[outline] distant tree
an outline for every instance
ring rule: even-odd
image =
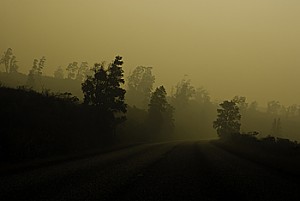
[[[128,103],[142,109],[146,109],[146,108],[149,103],[151,94],[155,80],[155,76],[153,75],[152,74],[152,67],[137,66],[133,71],[128,77],[128,89],[126,98],[127,98]]]
[[[239,111],[239,107],[238,107],[236,102],[232,101],[225,101],[219,105],[222,107],[216,111],[218,112],[217,118],[213,123],[213,129],[214,127],[217,131],[218,136],[222,138],[230,136],[232,134],[240,133],[240,129],[241,125],[240,121],[241,119],[241,115]]]
[[[281,107],[280,103],[277,101],[270,101],[269,103],[268,101],[267,108],[267,113],[271,115],[278,115],[280,111]]]
[[[246,101],[246,97],[240,96],[236,96],[231,100],[236,103],[239,108],[239,109],[242,114],[245,113],[248,108],[248,103]]]
[[[153,133],[157,135],[162,132],[173,132],[174,126],[174,121],[173,117],[174,109],[167,101],[165,87],[161,86],[157,88],[156,89],[153,93],[150,100],[148,112],[148,121],[150,128],[150,129]]]
[[[13,55],[13,52],[11,48],[8,48],[4,53],[0,60],[0,65],[3,64],[4,64],[6,74],[7,73],[14,73],[18,72],[18,68],[19,68],[17,64],[16,56]]]
[[[32,68],[29,72],[27,82],[27,86],[28,86],[37,90],[42,87],[41,85],[41,81],[42,71],[45,66],[45,62],[46,60],[44,56],[39,60],[38,59],[34,59]],[[39,86],[36,84],[39,83]]]
[[[294,104],[289,106],[288,106],[286,110],[286,116],[289,117],[294,117],[298,115],[297,113],[298,109],[298,105]]]
[[[69,78],[67,79],[76,79],[76,76],[78,72],[79,67],[78,69],[78,62],[71,62],[73,63],[69,63],[68,67],[66,69],[68,73],[67,77]]]
[[[13,55],[11,58],[10,63],[10,68],[9,66],[10,72],[11,73],[17,73],[18,71],[19,66],[17,64],[18,61],[16,60],[16,56]]]
[[[89,67],[87,62],[82,62],[79,68],[78,69],[76,77],[76,81],[77,80],[81,82],[85,80],[89,70]]]
[[[81,62],[80,66],[78,66],[78,62],[72,62],[71,64],[70,62],[66,69],[67,73],[67,78],[70,79],[77,80],[81,82],[85,80],[88,75],[91,76],[92,76],[92,73],[91,73],[87,62]]]
[[[287,114],[287,110],[288,108],[283,105],[282,104],[279,110],[279,115],[282,115],[283,116]]]
[[[34,59],[32,68],[31,69],[29,72],[27,82],[27,86],[32,87],[30,88],[35,88],[35,75],[37,74],[38,64],[38,60],[36,59]]]
[[[257,111],[258,105],[259,104],[255,101],[254,101],[250,103],[249,108],[248,106],[249,111]]]
[[[54,77],[58,79],[64,79],[64,72],[62,68],[61,67],[60,65],[55,71],[54,73]]]
[[[37,73],[38,75],[42,75],[42,70],[44,69],[45,65],[46,58],[43,56],[39,61],[37,69]]]
[[[175,94],[173,94],[173,102],[176,107],[177,108],[181,108],[187,105],[189,101],[193,96],[195,93],[195,88],[192,86],[191,85],[190,80],[183,79],[177,84]]]
[[[127,110],[126,105],[124,101],[124,97],[126,92],[122,87],[121,89],[121,84],[124,84],[122,64],[123,64],[122,57],[117,56],[113,62],[105,70],[104,63],[100,64],[95,64],[93,76],[88,76],[86,80],[82,84],[82,90],[84,94],[84,104],[95,106],[98,110],[104,117],[104,124],[109,126],[113,131],[115,133],[116,126],[120,123],[125,120],[125,114]]]
[[[34,59],[33,61],[33,65],[31,70],[29,71],[32,72],[32,74],[37,74],[38,72],[38,59]]]
[[[202,87],[198,88],[195,91],[195,100],[199,103],[201,104],[210,103],[210,97],[208,91],[206,90]]]
[[[13,55],[12,50],[11,48],[8,48],[4,53],[0,60],[0,64],[4,64],[6,74],[7,73],[9,73],[9,65],[12,55]]]

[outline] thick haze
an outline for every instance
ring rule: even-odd
[[[117,54],[124,57],[126,74],[137,65],[152,66],[157,79],[156,85],[164,84],[169,89],[187,74],[194,86],[204,86],[211,94],[214,99],[228,99],[236,95],[247,96],[249,100],[257,100],[262,106],[269,100],[278,100],[284,104],[300,103],[300,4],[300,0],[253,0],[249,1],[233,0],[105,0],[1,0],[0,21],[1,26],[0,35],[0,51],[5,51],[8,47],[12,48],[19,62],[21,72],[27,73],[32,64],[33,59],[46,56],[47,60],[45,74],[52,75],[57,66],[66,67],[69,62],[76,61],[87,61],[91,64],[104,60],[110,62]]]

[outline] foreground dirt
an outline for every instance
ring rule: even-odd
[[[275,171],[269,168],[238,157],[206,141],[177,141],[173,142],[139,145],[88,158],[72,161],[49,167],[37,169],[16,174],[7,175],[0,178],[0,200],[121,200],[225,200],[298,200],[300,195],[299,180]]]

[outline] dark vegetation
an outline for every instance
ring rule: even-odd
[[[220,139],[213,141],[214,144],[243,158],[246,158],[253,161],[281,172],[299,176],[300,160],[300,145],[296,141],[292,141],[288,139],[273,136],[269,135],[265,137],[256,137],[260,134],[256,131],[245,133],[241,133],[240,130],[241,122],[240,124],[241,116],[239,110],[237,98],[231,101],[225,101],[220,104],[221,109],[218,109],[218,117],[213,123],[214,128],[216,129]],[[270,132],[276,133],[281,130],[280,119],[275,119]]]
[[[1,98],[0,103],[2,120],[0,145],[1,151],[1,158],[5,160],[16,160],[29,158],[42,157],[61,154],[81,150],[93,148],[102,144],[111,138],[109,134],[109,130],[105,124],[101,123],[103,116],[96,111],[91,107],[79,104],[77,98],[68,93],[60,94],[51,94],[47,92],[39,93],[25,88],[13,89],[2,87],[0,89]]]
[[[232,134],[229,138],[212,141],[212,143],[234,154],[252,161],[261,165],[269,167],[270,169],[278,171],[286,175],[295,176],[300,176],[299,172],[300,164],[300,146],[297,142],[287,139],[269,136],[261,138],[257,138],[252,134]]]
[[[202,87],[197,88],[192,85],[190,80],[182,78],[172,90],[171,94],[167,94],[164,86],[154,87],[155,77],[152,73],[152,67],[137,66],[125,80],[124,76],[122,57],[118,56],[110,64],[98,63],[91,68],[87,62],[71,62],[66,68],[58,67],[54,73],[54,77],[43,76],[43,69],[47,66],[45,57],[33,60],[32,67],[27,76],[18,72],[19,66],[11,48],[2,55],[0,62],[4,67],[5,72],[0,73],[0,80],[2,84],[0,91],[1,122],[0,151],[1,161],[17,161],[26,159],[41,158],[67,154],[77,153],[88,150],[95,150],[121,142],[129,143],[181,139],[210,139],[218,136],[220,140],[216,144],[232,151],[238,150],[248,156],[260,155],[262,161],[272,161],[264,157],[275,156],[297,156],[299,151],[299,144],[284,138],[299,139],[300,123],[300,110],[298,104],[286,107],[275,101],[270,101],[265,110],[258,107],[257,102],[247,103],[246,98],[238,96],[219,105],[211,100],[208,92]]]

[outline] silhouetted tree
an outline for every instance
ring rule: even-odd
[[[122,57],[117,56],[113,62],[109,65],[107,69],[104,68],[104,63],[100,64],[95,64],[93,76],[88,76],[84,83],[82,83],[82,88],[84,95],[84,104],[91,105],[95,106],[104,117],[104,124],[109,126],[115,133],[116,126],[120,123],[125,120],[125,114],[127,110],[126,105],[124,101],[124,97],[126,92],[122,87],[121,89],[121,84],[124,84],[122,65],[123,64]]]
[[[120,112],[125,113],[126,111],[126,107],[127,107],[124,101],[126,90],[122,88],[121,89],[121,84],[125,84],[124,76],[124,72],[122,68],[123,63],[122,58],[121,56],[116,56],[116,57],[112,64],[109,65],[107,73],[108,87],[108,91],[110,103],[110,107],[113,112]]]
[[[64,79],[64,72],[62,68],[61,67],[60,65],[55,71],[54,73],[54,77],[58,79]]]
[[[167,101],[165,87],[161,86],[157,88],[156,89],[153,93],[150,100],[148,112],[148,120],[150,128],[152,132],[156,132],[153,134],[156,135],[160,133],[161,132],[172,132],[174,128],[174,121],[173,117],[174,109]]]
[[[82,83],[82,88],[84,96],[84,102],[85,104],[98,106],[99,108],[103,108],[103,110],[108,107],[106,96],[107,91],[106,93],[108,83],[107,78],[107,71],[108,70],[104,69],[104,64],[102,63],[103,64],[96,63],[93,69],[94,73],[94,75],[92,76],[88,76],[85,82]]]
[[[239,108],[236,103],[237,102],[231,101],[225,101],[219,105],[222,107],[216,111],[218,112],[217,118],[213,123],[213,128],[217,129],[217,133],[221,138],[230,136],[232,134],[236,134],[240,132],[241,122],[240,124],[241,116],[239,110]]]
[[[155,80],[155,76],[153,75],[152,74],[152,67],[137,66],[133,71],[128,77],[128,90],[126,96],[128,103],[135,106],[140,108],[145,109],[149,103],[151,94]]]

